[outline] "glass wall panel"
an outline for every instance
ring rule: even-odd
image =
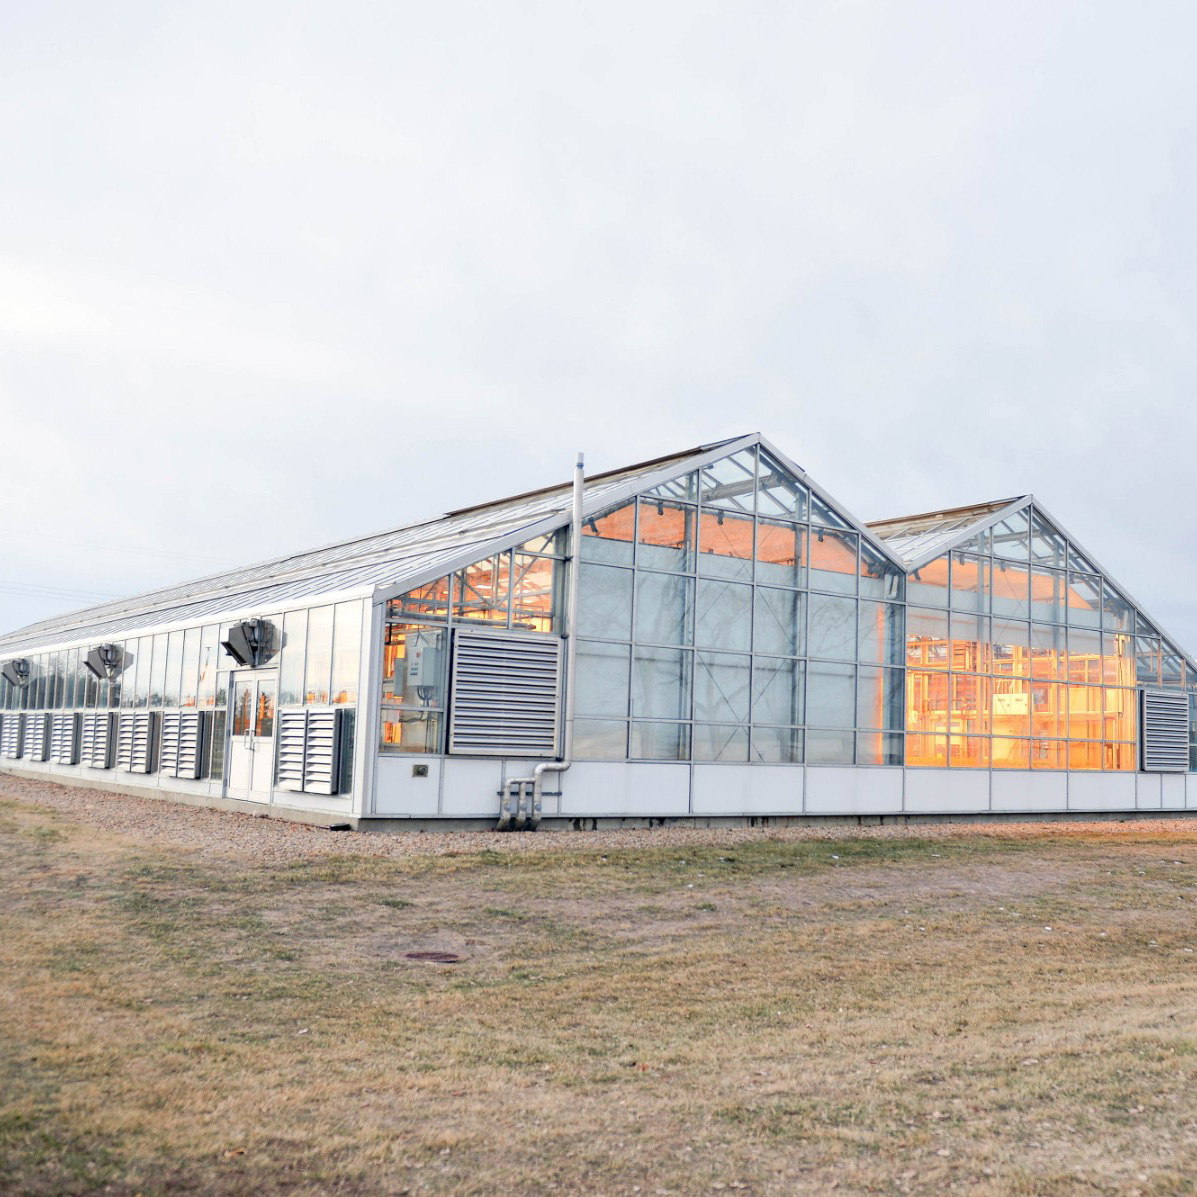
[[[449,609],[449,592],[450,580],[447,576],[415,589],[388,602],[388,618],[418,617],[438,619],[447,618]]]
[[[1027,618],[1030,613],[1030,574],[1028,568],[1010,562],[998,560],[995,564],[992,575],[992,610],[995,615],[1018,618]]]
[[[698,572],[710,576],[749,581],[752,577],[754,542],[754,523],[752,519],[736,516],[719,511],[704,511],[700,519]]]
[[[636,587],[637,598],[636,607],[635,637],[638,642],[658,644],[692,644],[694,607],[694,580],[683,576],[647,573],[638,573]]]
[[[540,557],[518,552],[514,554],[512,588],[512,617],[511,624],[513,628],[551,634],[559,621],[561,606],[560,592],[562,571],[560,563],[550,558]]]
[[[442,752],[443,713],[447,680],[447,629],[428,625],[388,623],[385,632],[384,664],[381,691],[381,748],[385,751],[420,753]]]
[[[806,517],[807,490],[764,449],[759,452],[757,507],[758,513],[765,516],[778,516],[801,520]]]
[[[967,612],[985,613],[990,610],[990,581],[991,565],[988,559],[957,553],[952,553],[951,576],[951,604],[954,609]]]
[[[202,708],[209,708],[215,705],[216,684],[217,630],[216,625],[207,625],[202,629],[200,641],[198,686],[197,687],[197,705]]]
[[[697,471],[692,471],[684,475],[669,480],[644,492],[647,496],[664,498],[695,503],[698,497],[697,484]]]
[[[825,730],[812,728],[806,731],[806,759],[809,764],[840,765],[850,765],[854,763],[854,751],[855,733],[847,730]]]
[[[951,631],[949,661],[952,671],[973,673],[989,673],[991,669],[991,637],[990,618],[984,615],[952,611],[950,618]]]
[[[640,500],[639,510],[637,565],[643,568],[671,571],[692,572],[694,568],[695,536],[695,510],[689,506],[658,500]]]
[[[1062,770],[1068,768],[1068,745],[1066,740],[1046,740],[1032,739],[1031,744],[1031,767],[1035,769]]]
[[[862,667],[858,670],[856,724],[858,728],[870,729],[901,730],[904,725],[904,676],[902,670]]]
[[[361,599],[337,604],[334,609],[334,629],[331,700],[335,704],[352,704],[357,702],[360,666],[363,608]]]
[[[809,598],[808,652],[811,657],[852,661],[856,656],[856,600],[811,593]]]
[[[699,471],[700,500],[704,506],[735,510],[751,514],[754,509],[755,476],[756,470],[755,449],[750,448],[714,462]]]
[[[1036,678],[1068,680],[1068,656],[1066,648],[1066,636],[1064,626],[1036,624],[1031,624],[1030,635],[1031,676]]]
[[[908,666],[921,669],[947,669],[949,664],[948,645],[948,614],[944,612],[908,606],[906,614],[906,662]]]
[[[810,589],[849,594],[855,594],[857,586],[857,548],[858,536],[854,533],[822,528],[812,530],[810,544]]]
[[[846,520],[818,495],[811,491],[809,498],[810,516],[812,523],[826,527],[837,528],[848,528],[850,523]]]
[[[141,668],[140,655],[138,651],[139,640],[131,640],[125,643],[125,654],[123,666],[120,704],[122,708],[134,708],[136,700],[137,679]]]
[[[308,704],[323,705],[328,703],[331,673],[334,611],[333,606],[324,606],[310,609],[308,616],[306,662],[304,678],[304,701]]]
[[[1036,568],[1031,571],[1031,617],[1038,621],[1058,623],[1064,623],[1066,618],[1067,587],[1066,580],[1067,575],[1062,572]]]
[[[622,760],[628,757],[628,725],[626,721],[585,718],[580,717],[575,721],[574,754],[577,759],[592,760]]]
[[[965,674],[952,675],[950,685],[951,703],[949,729],[953,742],[960,737],[970,740],[990,735],[991,729],[991,678]],[[976,759],[966,763],[977,764]]]
[[[859,591],[862,596],[880,599],[903,599],[905,592],[905,575],[900,571],[870,544],[862,539],[860,543],[860,574]]]
[[[687,760],[690,755],[690,728],[688,724],[645,722],[633,722],[631,726],[630,755],[632,759],[665,760]]]
[[[1032,562],[1060,569],[1066,566],[1067,541],[1039,515],[1034,512],[1031,523],[1030,555]]]
[[[1030,697],[1029,682],[1021,679],[995,678],[992,684],[992,722],[995,735],[1010,736],[1030,736]]]
[[[946,734],[939,734],[908,731],[905,737],[906,764],[912,766],[942,767],[948,765],[948,738]]]
[[[697,583],[695,641],[697,645],[748,651],[752,642],[753,592],[751,586],[700,578]]]
[[[167,652],[163,694],[163,707],[178,707],[180,699],[184,633],[180,631],[170,632],[167,641]]]
[[[1136,739],[1136,691],[1132,689],[1106,688],[1104,692],[1104,725],[1102,738],[1106,740],[1133,741]]]
[[[1136,676],[1139,684],[1147,686],[1156,686],[1160,685],[1161,667],[1161,643],[1158,638],[1139,635],[1136,639]]]
[[[903,761],[903,736],[899,733],[880,731],[862,731],[857,733],[857,745],[856,764],[861,765],[901,765]]]
[[[630,671],[630,648],[625,645],[579,640],[577,655],[576,709],[579,716],[609,716],[626,718],[628,714]]]
[[[1033,682],[1030,688],[1031,736],[1037,740],[1066,738],[1068,734],[1067,695],[1069,687],[1053,683]]]
[[[1029,677],[1029,625],[1024,622],[995,618],[992,622],[992,669],[994,674],[1019,677]]]
[[[802,587],[806,586],[806,550],[807,530],[803,527],[762,520],[758,522],[756,542],[756,582],[779,586]]]
[[[1005,558],[1022,562],[1029,562],[1029,522],[1028,513],[1026,509],[1013,513],[992,526],[992,550],[995,557]]]
[[[164,706],[164,696],[166,687],[168,639],[165,634],[160,633],[153,636],[150,682],[149,705],[152,709]],[[100,706],[106,705],[101,701]]]
[[[949,738],[949,764],[954,767],[971,768],[989,768],[991,739],[985,737],[976,737],[959,733],[952,733]]]
[[[279,679],[279,706],[301,705],[304,700],[304,676],[307,621],[308,614],[305,610],[288,612],[283,617],[282,648]],[[389,668],[388,652],[384,652],[384,666]]]
[[[76,687],[79,664],[79,649],[72,649],[67,653],[65,664],[66,679],[64,691],[64,700],[63,704],[66,709],[74,709],[76,705]]]
[[[746,762],[748,758],[748,727],[741,726],[695,723],[693,727],[692,748],[693,759],[699,761]]]
[[[749,714],[750,657],[735,654],[699,651],[696,655],[694,687],[694,720],[704,722],[747,723]]]
[[[756,656],[753,663],[752,721],[757,724],[800,724],[804,722],[804,684],[805,666],[803,662],[786,659]]]
[[[603,515],[586,519],[583,524],[583,536],[580,548],[582,560],[612,564],[632,565],[635,540],[635,503],[633,502]]]
[[[1161,684],[1166,687],[1177,688],[1183,688],[1185,684],[1185,669],[1183,657],[1165,641],[1162,641],[1161,674]]]
[[[1076,740],[1101,740],[1103,723],[1103,696],[1101,686],[1072,685],[1068,687],[1067,703],[1066,707],[1068,720],[1068,738]],[[1099,764],[1090,767],[1100,768]]]
[[[1101,615],[1101,578],[1072,570],[1068,574],[1068,588],[1066,600],[1066,621],[1073,626],[1095,628],[1100,627]]]
[[[579,577],[578,628],[580,636],[621,640],[631,640],[633,577],[633,571],[606,566],[582,563]]]
[[[997,768],[1004,768],[1024,770],[1030,768],[1030,739],[1015,739],[995,737],[991,745],[992,767]]]
[[[454,575],[452,606],[454,620],[477,621],[508,625],[510,609],[510,577],[511,565],[510,554],[505,552],[476,563]]]
[[[1117,632],[1135,632],[1139,630],[1136,626],[1134,612],[1129,603],[1106,581],[1103,585],[1103,611],[1102,626],[1106,631]]]
[[[863,601],[859,604],[858,624],[859,658],[862,662],[890,665],[902,665],[904,652],[904,630],[903,607],[898,604]]]
[[[1070,628],[1068,635],[1068,660],[1067,670],[1068,680],[1077,683],[1100,684],[1103,678],[1102,637],[1100,633],[1082,628]]]
[[[201,628],[194,627],[185,630],[183,637],[182,668],[180,691],[180,706],[187,708],[197,707],[197,693],[199,669]]]
[[[638,646],[634,650],[632,673],[632,712],[635,716],[660,719],[688,720],[691,716],[693,652],[686,650]]]
[[[949,565],[947,556],[936,559],[912,572],[906,581],[907,602],[923,606],[946,609],[948,605],[949,589]]]
[[[807,681],[807,722],[809,726],[849,728],[855,726],[855,670],[853,666],[811,660],[808,664]],[[808,751],[811,744],[808,737]]]
[[[770,763],[801,763],[803,759],[803,742],[804,734],[801,729],[788,727],[764,727],[754,726],[751,730],[751,760]]]

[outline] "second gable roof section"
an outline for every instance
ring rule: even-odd
[[[757,432],[694,450],[690,454],[663,460],[658,468],[638,470],[633,476],[622,470],[609,486],[599,484],[611,475],[600,475],[587,482],[583,500],[583,516],[589,517],[625,503],[637,495],[757,444],[836,512],[897,568],[904,569],[904,564],[885,543],[793,462]],[[475,542],[453,555],[426,562],[422,568],[375,590],[374,603],[380,603],[469,565],[487,556],[567,525],[572,504],[571,490],[566,486],[559,510],[483,544]]]

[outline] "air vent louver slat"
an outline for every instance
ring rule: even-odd
[[[80,717],[77,713],[60,711],[53,714],[51,728],[50,753],[51,759],[58,764],[73,765],[79,762],[80,735],[79,737]]]
[[[554,637],[475,632],[460,629],[454,634],[449,753],[496,756],[551,757],[556,756],[560,699],[562,640]]]
[[[1183,692],[1166,692],[1143,690],[1141,701],[1141,767],[1146,772],[1187,772],[1189,761],[1189,714],[1188,695]]]
[[[306,707],[283,710],[278,715],[278,787],[282,790],[330,795],[338,792],[342,711],[336,708]]]
[[[99,769],[107,769],[112,767],[113,727],[114,713],[106,711],[89,711],[84,714],[82,724],[81,761],[89,767]]]
[[[207,713],[193,710],[175,710],[162,712],[160,731],[159,772],[169,776],[188,779],[197,779],[203,775],[203,747]]]
[[[42,711],[26,712],[23,747],[21,755],[25,760],[44,761],[48,758],[49,740],[49,713]]]
[[[0,750],[4,757],[11,759],[19,758],[22,746],[23,716],[18,712],[7,712],[0,727]]]
[[[156,711],[128,711],[121,714],[118,731],[116,762],[119,769],[129,772],[146,774],[152,771],[155,740]]]

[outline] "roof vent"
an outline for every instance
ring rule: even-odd
[[[125,664],[125,655],[121,646],[111,643],[106,643],[97,646],[89,651],[84,660],[85,667],[100,681],[111,681],[121,672]]]
[[[259,667],[274,655],[276,639],[274,625],[265,619],[252,619],[233,624],[229,630],[227,639],[222,641],[222,645],[231,657],[243,666]]]
[[[0,674],[11,684],[17,686],[23,686],[29,681],[30,673],[30,664],[27,658],[20,658],[7,661],[0,668]]]

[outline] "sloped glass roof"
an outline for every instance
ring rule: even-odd
[[[935,555],[975,525],[981,525],[996,513],[1027,498],[1027,496],[997,500],[933,512],[869,522],[866,526],[895,554],[908,563]]]

